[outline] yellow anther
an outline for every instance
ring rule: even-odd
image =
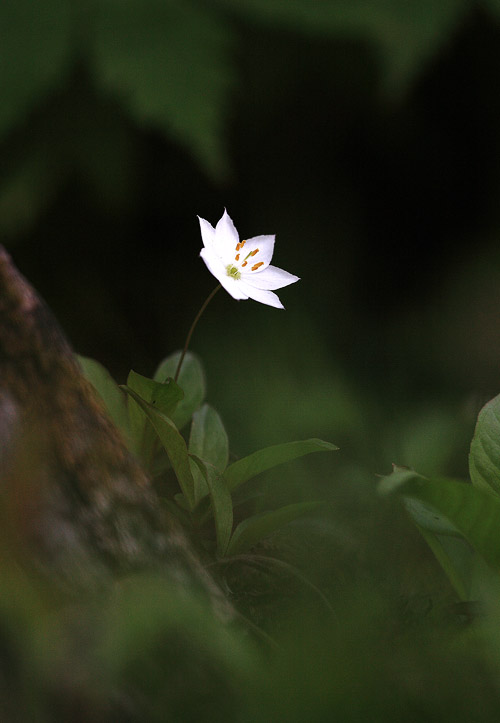
[[[264,262],[260,262],[256,264],[251,268],[252,271],[256,271],[258,268],[264,264]]]
[[[236,253],[235,260],[238,261],[239,261],[240,256],[239,252],[237,255]]]
[[[258,247],[257,249],[253,250],[249,255],[251,256],[255,256],[259,251]]]
[[[244,261],[242,265],[242,267],[245,267],[247,265],[247,261]]]

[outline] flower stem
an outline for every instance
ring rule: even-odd
[[[220,283],[208,296],[198,312],[191,326],[186,339],[185,344],[180,357],[174,377],[174,381],[177,382],[179,376],[183,361],[189,345],[192,335],[197,324],[203,313],[210,302],[215,295],[221,287]]]

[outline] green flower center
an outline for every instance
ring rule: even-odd
[[[234,266],[233,267],[230,263],[226,268],[227,275],[232,278],[236,280],[240,279],[241,275],[240,271]]]

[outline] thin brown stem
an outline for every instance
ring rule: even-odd
[[[180,357],[174,377],[174,381],[177,382],[179,376],[183,361],[187,351],[192,335],[197,324],[203,313],[210,302],[215,295],[221,287],[220,283],[209,295],[201,307],[196,316],[191,326],[186,339],[185,344]]]

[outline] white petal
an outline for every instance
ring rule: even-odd
[[[250,298],[246,291],[242,286],[242,282],[226,275],[218,280],[225,289],[234,299],[239,300],[244,300]]]
[[[274,251],[275,235],[260,235],[246,240],[240,254],[240,269],[246,273],[255,273],[264,270],[270,263]],[[252,268],[258,264],[258,269],[252,272]],[[242,265],[246,259],[247,264],[244,268]]]
[[[236,250],[236,246],[239,241],[239,236],[232,220],[225,209],[223,215],[217,224],[215,230],[215,250],[225,262],[226,265],[233,261]]]
[[[277,308],[284,309],[284,307],[276,294],[275,295],[272,291],[255,288],[246,280],[241,279],[238,284],[247,295],[250,298],[261,303]]]
[[[202,218],[198,216],[203,243],[205,247],[212,248],[214,244],[215,236],[215,230],[209,222]]]
[[[248,299],[249,297],[241,287],[241,282],[227,275],[226,268],[213,250],[205,247],[201,250],[200,255],[210,271],[231,296],[235,299],[239,300]]]
[[[262,270],[246,274],[242,273],[242,277],[250,284],[256,288],[270,290],[279,289],[291,284],[299,280],[300,278],[277,267],[271,265]]]
[[[201,249],[200,255],[204,261],[210,272],[220,281],[220,277],[227,276],[226,269],[221,260],[216,253],[211,247],[205,247]]]

